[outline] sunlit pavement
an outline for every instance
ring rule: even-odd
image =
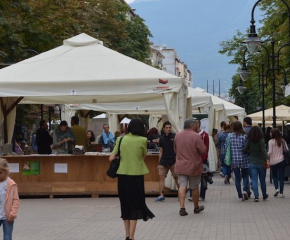
[[[156,197],[148,197],[146,201],[149,208],[155,214],[155,218],[146,222],[138,221],[135,239],[140,240],[159,239],[157,240],[186,239],[203,240],[207,239],[212,240],[216,239],[243,240],[290,240],[290,183],[286,181],[284,194],[286,198],[274,198],[274,186],[267,181],[268,200],[264,201],[260,198],[260,202],[254,202],[253,197],[247,201],[239,202],[233,181],[230,185],[224,185],[223,178],[216,174],[213,185],[209,185],[205,201],[200,203],[205,206],[205,210],[199,214],[193,214],[193,203],[186,200],[186,209],[189,215],[184,217],[179,216],[179,203],[177,197],[167,197],[164,202],[154,202]],[[91,240],[95,239],[102,240],[125,239],[123,224],[120,218],[119,200],[116,196],[108,198],[66,198],[44,199],[21,199],[19,213],[14,225],[13,240],[78,240],[82,239]]]

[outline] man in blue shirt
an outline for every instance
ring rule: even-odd
[[[108,124],[104,124],[103,127],[103,132],[99,139],[99,144],[102,144],[102,147],[107,149],[109,148],[111,152],[113,150],[115,141],[114,139],[114,135],[108,130],[110,129]]]

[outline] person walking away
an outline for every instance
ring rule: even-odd
[[[102,148],[105,149],[109,149],[111,151],[113,150],[115,143],[114,136],[109,130],[110,128],[108,124],[103,124],[103,132],[98,141],[99,144],[102,144]]]
[[[135,230],[136,232],[137,219],[142,219],[146,222],[149,218],[153,219],[154,215],[148,208],[145,202],[144,175],[148,173],[148,170],[145,164],[144,159],[147,153],[147,139],[145,136],[145,129],[144,124],[140,118],[135,118],[130,121],[128,128],[128,134],[124,136],[121,142],[120,149],[121,159],[119,168],[117,172],[118,176],[118,192],[121,208],[121,217],[124,222],[126,236],[126,240],[134,240]],[[118,153],[120,138],[119,137],[111,155],[110,154],[109,161],[113,161]]]
[[[156,200],[156,202],[164,201],[165,199],[164,195],[164,191],[165,183],[164,185],[165,178],[170,170],[176,184],[177,188],[179,188],[179,186],[177,176],[175,173],[175,169],[176,155],[174,149],[174,142],[175,134],[171,132],[172,127],[170,122],[168,121],[167,121],[163,123],[163,127],[164,133],[160,138],[159,145],[159,163],[158,167],[159,177],[159,187],[160,195]]]
[[[184,216],[188,215],[185,208],[185,200],[187,185],[193,191],[193,195],[194,213],[199,213],[204,210],[204,206],[199,204],[199,189],[198,189],[201,178],[201,174],[203,173],[203,162],[200,156],[206,153],[207,149],[201,137],[194,131],[197,124],[197,120],[191,117],[187,119],[184,123],[184,130],[178,133],[175,138],[174,145],[174,149],[176,153],[176,158],[175,171],[178,176],[178,181],[180,186],[178,192],[180,207],[179,215]]]
[[[284,159],[283,152],[283,143],[288,151],[287,143],[286,145],[285,143],[278,128],[272,128],[270,132],[270,135],[272,139],[269,141],[268,146],[269,147],[268,152],[270,168],[272,172],[272,177],[274,184],[275,188],[275,192],[274,196],[277,197],[279,194],[279,197],[284,198],[284,173],[286,166]],[[279,185],[278,182],[278,176],[279,178]],[[280,189],[279,187],[280,184]]]
[[[219,135],[224,132],[224,127],[226,124],[225,120],[224,122],[223,120],[220,124],[220,131],[219,129],[216,135],[217,138],[219,138]],[[220,169],[220,176],[223,177],[224,177],[224,176],[221,165],[220,166],[220,161],[218,164],[218,169]]]
[[[3,240],[12,240],[12,236],[14,221],[16,219],[19,206],[19,200],[17,184],[8,176],[9,172],[9,168],[6,159],[0,158],[0,227],[2,224],[4,233],[3,236]]]
[[[52,152],[51,146],[53,143],[53,139],[52,137],[47,130],[48,128],[47,122],[45,120],[41,120],[39,123],[39,128],[36,132],[36,136],[37,152],[39,154],[51,154]]]
[[[75,137],[75,139],[74,144],[77,145],[83,146],[85,151],[88,151],[88,146],[87,135],[86,131],[84,127],[79,126],[79,117],[75,116],[74,116],[72,117],[71,118],[71,129]]]
[[[248,136],[249,133],[252,126],[252,119],[249,117],[245,117],[243,120],[243,124],[244,130],[246,135]]]
[[[209,170],[208,153],[209,149],[209,136],[205,131],[200,128],[201,126],[201,124],[200,120],[197,120],[197,126],[195,131],[201,136],[206,147],[206,153],[202,154],[201,157],[203,162],[204,168],[204,169],[208,169],[208,170],[201,175],[200,193],[200,197],[199,200],[204,202],[205,198],[207,187],[208,178]]]
[[[245,146],[247,139],[247,137],[240,121],[235,121],[233,124],[233,131],[230,136],[231,152],[231,160],[232,158],[231,166],[235,175],[235,182],[237,193],[238,193],[238,197],[240,201],[248,200],[250,196],[249,181],[249,176],[248,161],[249,157],[248,154],[243,152],[243,147]],[[243,193],[241,190],[241,177],[243,180]],[[226,141],[226,149],[228,146],[228,141]]]
[[[229,184],[230,183],[231,173],[231,167],[225,164],[224,161],[227,149],[226,148],[226,144],[228,136],[228,135],[230,132],[231,127],[230,124],[225,124],[224,127],[224,132],[221,133],[218,138],[218,143],[217,147],[218,151],[218,158],[221,164],[223,174],[225,178],[224,181],[225,184]]]
[[[264,137],[262,132],[260,128],[256,126],[253,126],[250,130],[248,136],[246,144],[243,149],[244,152],[249,152],[249,169],[252,181],[252,185],[255,198],[254,199],[255,203],[259,201],[258,180],[259,177],[261,188],[261,189],[263,196],[263,200],[267,200],[268,196],[266,189],[266,180],[265,182],[266,174],[266,170],[263,165],[264,162],[267,162],[268,157],[266,151]]]

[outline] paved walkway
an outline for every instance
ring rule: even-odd
[[[255,203],[253,199],[243,202],[238,201],[234,184],[224,185],[221,177],[217,175],[214,179],[214,184],[210,185],[204,202],[205,210],[199,214],[193,214],[193,206],[191,202],[186,202],[186,206],[189,216],[179,217],[179,203],[176,197],[166,198],[166,202],[154,202],[155,197],[147,198],[147,205],[156,217],[146,222],[138,221],[135,240],[147,240],[152,239],[165,240],[184,240],[188,239],[201,240],[290,240],[290,183],[286,182],[285,187],[285,199],[273,197],[275,187],[267,181],[267,189],[270,196],[268,200]],[[13,240],[79,240],[83,239],[90,240],[124,240],[123,223],[120,218],[119,199],[116,197],[94,199],[90,198],[22,199],[18,217],[15,222]]]

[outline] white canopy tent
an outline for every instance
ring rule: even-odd
[[[279,121],[285,121],[290,120],[290,107],[283,105],[279,105],[281,106],[276,106],[276,120]],[[258,112],[248,115],[248,117],[251,117],[253,121],[258,121],[262,122],[262,117],[263,111],[259,111],[261,112]],[[269,108],[264,111],[265,115],[265,119],[266,121],[270,121],[273,120],[273,108]]]
[[[216,112],[217,110],[215,121],[215,128],[219,128],[219,125],[221,121],[224,121],[231,117],[235,116],[238,117],[239,121],[243,121],[243,118],[247,115],[244,108],[238,106],[230,102],[224,100],[218,97],[208,93],[203,89],[197,87],[196,90],[203,92],[207,94],[212,97],[211,98]]]
[[[135,60],[103,46],[102,42],[84,33],[63,41],[62,46],[56,48],[0,70],[0,98],[2,111],[0,111],[0,124],[5,120],[6,127],[9,129],[10,125],[14,126],[14,121],[7,121],[7,112],[12,112],[11,107],[15,107],[19,101],[24,104],[73,104],[111,103],[134,102],[137,104],[146,101],[163,100],[165,105],[167,114],[175,129],[180,129],[186,117],[187,89],[184,79],[175,76]],[[14,99],[11,104],[6,98]],[[7,140],[11,140],[11,130]]]

